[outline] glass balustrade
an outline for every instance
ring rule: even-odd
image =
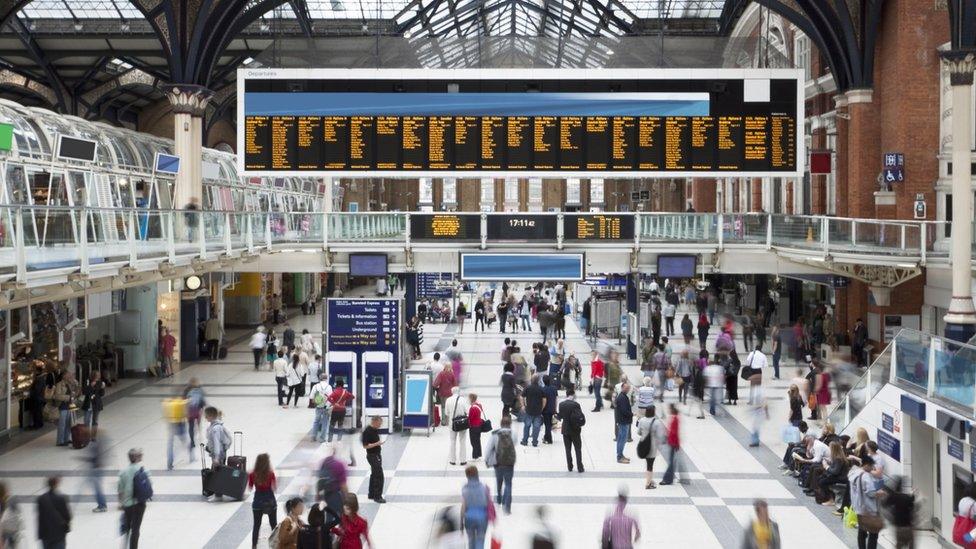
[[[640,240],[647,242],[660,242],[664,241],[675,242],[717,243],[717,214],[709,214],[679,213],[677,214],[644,214],[640,216]]]

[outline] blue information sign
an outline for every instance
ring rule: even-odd
[[[394,376],[398,376],[400,360],[399,345],[399,299],[355,299],[333,298],[327,300],[327,331],[326,339],[328,351],[351,351],[360,354],[365,351],[387,351],[392,353],[394,358]]]
[[[956,439],[950,437],[948,438],[947,451],[949,455],[955,458],[960,461],[964,460],[963,442]]]
[[[970,467],[972,472],[976,473],[976,448],[971,447],[970,450]]]
[[[883,413],[882,412],[881,417],[882,428],[890,433],[893,433],[894,421],[893,416]]]
[[[877,442],[879,451],[900,462],[900,441],[885,431],[879,429],[877,432]]]
[[[452,286],[454,278],[454,273],[416,273],[417,295],[418,298],[452,298]]]

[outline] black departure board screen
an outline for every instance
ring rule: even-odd
[[[442,240],[451,241],[480,240],[481,214],[410,214],[410,235],[411,241],[437,241]]]
[[[635,236],[635,221],[634,216],[625,214],[582,214],[578,215],[564,214],[564,240],[571,241],[633,241]]]
[[[722,175],[799,176],[803,169],[803,108],[800,72],[792,69],[614,70],[541,69],[515,75],[503,69],[468,71],[438,70],[244,69],[242,92],[238,99],[240,168],[249,175],[317,173],[337,176],[434,175],[466,176],[508,174],[568,176],[586,174],[603,177],[607,171],[630,176]]]
[[[555,241],[557,237],[557,216],[553,215],[533,214],[494,214],[487,217],[487,229],[486,236],[489,241]]]

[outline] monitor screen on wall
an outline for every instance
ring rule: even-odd
[[[657,276],[663,278],[692,278],[696,275],[697,259],[697,255],[658,255]]]
[[[386,254],[349,254],[349,276],[382,277],[388,276],[388,259]]]

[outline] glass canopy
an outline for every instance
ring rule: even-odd
[[[21,14],[30,19],[138,19],[143,17],[140,11],[127,0],[33,0],[22,9]]]

